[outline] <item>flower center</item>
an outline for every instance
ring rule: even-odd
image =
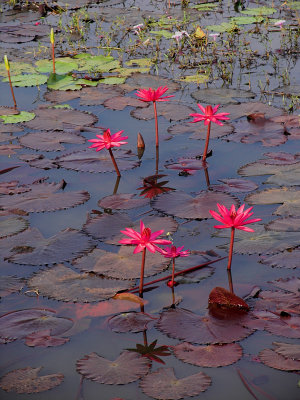
[[[144,229],[141,236],[142,241],[145,243],[149,242],[151,235],[151,229],[149,228],[144,228]]]

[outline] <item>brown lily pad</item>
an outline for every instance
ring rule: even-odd
[[[80,106],[89,106],[102,105],[106,101],[112,98],[123,94],[123,90],[119,87],[114,85],[112,88],[110,85],[97,85],[97,87],[90,87],[82,89],[79,94],[80,96]]]
[[[205,140],[206,138],[206,133],[207,127],[200,123],[195,123],[185,122],[187,123],[177,124],[169,127],[167,131],[171,134],[174,135],[186,134],[187,133],[191,134],[190,139]],[[233,132],[233,125],[225,124],[221,126],[215,124],[211,130],[210,137],[212,139],[218,138],[229,135]]]
[[[22,146],[13,144],[2,144],[4,145],[0,145],[0,155],[7,155],[9,156],[17,153],[16,152],[15,150],[18,150],[22,148]]]
[[[0,207],[5,210],[14,209],[21,209],[27,212],[37,212],[54,211],[76,206],[88,201],[90,197],[88,192],[84,191],[72,192],[63,192],[55,193],[64,187],[66,182],[62,181],[58,183],[50,183],[44,182],[33,183],[30,188],[31,190],[24,193],[16,194],[9,196],[2,196],[0,200]]]
[[[181,103],[177,103],[171,101],[167,102],[162,102],[157,105],[157,116],[164,116],[168,120],[178,121],[183,120],[189,118],[189,114],[196,112],[194,109]],[[135,118],[142,120],[149,120],[154,118],[154,109],[152,103],[149,107],[145,108],[138,108],[130,112],[130,115]]]
[[[287,268],[295,268],[300,267],[300,249],[296,248],[297,249],[292,249],[267,257],[262,257],[260,260],[261,263],[272,267]]]
[[[173,368],[160,368],[154,372],[150,373],[143,378],[140,383],[140,387],[145,394],[153,398],[161,400],[176,400],[190,396],[195,396],[204,391],[211,385],[211,378],[202,372],[180,379],[176,378]]]
[[[85,139],[83,136],[70,132],[48,131],[43,131],[41,132],[32,132],[22,136],[19,140],[20,144],[24,146],[35,150],[46,151],[59,151],[64,150],[64,146],[60,143],[70,143],[81,144],[85,143]]]
[[[13,107],[0,106],[0,115],[16,115],[20,113],[18,110]]]
[[[53,160],[45,157],[41,154],[31,154],[27,153],[29,154],[23,154],[18,157],[21,160],[26,162],[31,167],[33,167],[48,170],[54,168],[58,168],[58,165],[54,163],[56,162]]]
[[[149,200],[146,198],[136,197],[136,195],[134,194],[125,193],[123,194],[116,194],[108,196],[105,197],[98,201],[98,206],[107,209],[128,210],[128,209],[137,208],[145,206],[149,204]]]
[[[286,291],[292,292],[296,294],[299,294],[300,290],[300,278],[296,277],[291,277],[293,278],[280,278],[276,280],[269,282],[275,285],[277,287],[281,289],[288,290]]]
[[[196,100],[202,103],[202,102],[206,103],[209,98],[210,104],[220,104],[224,105],[229,104],[238,104],[240,99],[246,99],[255,98],[254,92],[237,89],[221,88],[202,88],[198,90],[191,93],[191,96]],[[223,113],[223,108],[222,111]]]
[[[289,217],[291,218],[280,218],[270,222],[264,227],[268,230],[278,231],[287,232],[300,232],[300,218],[295,218]]]
[[[62,103],[66,103],[72,100],[80,97],[80,95],[81,91],[63,91],[59,90],[55,91],[56,90],[47,91],[44,95],[45,100],[54,103],[58,104]]]
[[[149,368],[149,361],[145,358],[133,352],[125,351],[115,360],[111,361],[104,358],[95,353],[92,353],[77,361],[77,371],[86,378],[99,383],[112,385],[119,384],[117,385],[125,384],[136,381],[148,372]]]
[[[300,346],[299,344],[295,344],[278,342],[273,342],[273,344],[275,347],[275,352],[285,357],[285,358],[289,358],[295,360],[300,361]]]
[[[35,115],[36,115],[34,119],[25,123],[26,126],[31,129],[50,131],[55,130],[63,130],[66,124],[74,128],[82,126],[91,126],[97,121],[97,117],[89,113],[76,110],[63,109],[47,108],[40,108],[34,111]]]
[[[5,237],[14,235],[19,233],[22,232],[27,229],[29,225],[28,221],[21,217],[0,217],[0,238],[4,238]]]
[[[273,350],[269,349],[265,349],[260,352],[258,356],[262,363],[272,368],[278,369],[284,371],[296,371],[300,370],[300,361],[291,359],[292,358],[287,358]]]
[[[261,113],[259,114],[264,114],[264,118],[267,119],[277,116],[282,114],[282,110],[278,108],[271,106],[265,104],[260,102],[247,102],[240,104],[236,105],[232,105],[222,108],[222,112],[229,112],[231,120],[238,119],[242,117],[246,117],[252,114]]]
[[[104,172],[111,172],[115,171],[113,163],[109,154],[109,152],[105,151],[97,152],[92,149],[88,148],[86,149],[69,154],[60,157],[55,160],[56,164],[67,169],[76,170],[76,171],[85,172],[97,173]],[[139,165],[139,161],[137,161],[137,158],[131,151],[119,149],[114,151],[114,156],[116,160],[118,166],[121,171],[135,168]]]
[[[19,339],[23,339],[31,333],[47,329],[50,329],[52,335],[60,335],[67,331],[72,327],[73,323],[71,319],[56,316],[56,312],[52,310],[33,308],[31,309],[27,309],[10,312],[1,316],[0,319],[0,336],[2,341],[7,342],[13,341]]]
[[[61,384],[64,378],[64,374],[55,374],[40,376],[37,374],[41,371],[42,367],[35,368],[27,367],[25,368],[16,370],[9,372],[1,378],[0,383],[0,387],[4,390],[8,392],[15,392],[21,394],[39,393],[53,388]]]
[[[201,344],[216,344],[231,343],[242,339],[250,335],[254,330],[245,326],[245,318],[243,314],[232,314],[232,318],[217,318],[211,315],[201,316],[187,310],[178,308],[174,309],[171,308],[161,314],[160,319],[156,325],[159,330],[171,337],[174,338],[192,343]]]
[[[139,89],[157,88],[161,86],[165,87],[166,86],[169,88],[167,94],[174,93],[180,89],[180,85],[174,81],[157,75],[144,74],[138,73],[133,73],[126,81],[126,86],[132,90]]]
[[[210,188],[217,191],[221,191],[237,193],[242,193],[252,191],[257,189],[258,185],[254,182],[249,180],[243,179],[237,179],[234,178],[230,179],[226,179],[218,180],[224,184],[212,185],[211,184]]]
[[[292,169],[300,163],[296,163],[290,164],[268,163],[264,162],[267,160],[263,159],[261,160],[255,161],[257,162],[247,164],[241,167],[238,171],[238,173],[242,176],[252,176],[273,175],[283,173]]]
[[[128,246],[121,246],[117,254],[95,248],[91,253],[73,261],[73,265],[82,271],[88,272],[92,272],[98,275],[119,279],[136,279],[140,277],[141,261],[141,255],[133,254],[134,247]],[[170,261],[157,252],[156,253],[146,256],[145,267],[145,277],[152,276],[165,270],[168,266]]]
[[[24,279],[20,278],[16,276],[0,276],[0,296],[1,298],[9,295],[12,293],[19,291],[23,288],[24,284]]]
[[[167,214],[182,218],[201,219],[212,218],[209,210],[213,209],[215,204],[219,203],[224,205],[229,209],[233,203],[236,207],[239,204],[236,198],[228,194],[224,193],[209,191],[202,191],[194,197],[184,192],[169,192],[161,195],[154,199],[151,204],[156,209]]]
[[[124,109],[128,106],[145,108],[149,106],[150,105],[145,102],[143,102],[136,98],[121,96],[118,96],[107,99],[104,103],[104,107],[114,110],[118,110],[120,111]]]
[[[42,295],[46,297],[64,301],[81,302],[97,302],[111,298],[120,290],[125,290],[131,287],[133,284],[128,281],[124,281],[112,279],[107,279],[86,273],[80,274],[61,264],[59,264],[49,269],[38,273],[28,280],[27,284],[30,289],[36,290]]]
[[[258,299],[255,304],[255,309],[258,310],[268,311],[280,313],[280,312],[284,311],[288,313],[296,313],[300,315],[299,294],[293,293],[288,293],[280,291],[261,291],[259,294]],[[277,318],[277,315],[273,314],[275,315],[271,315],[271,318]]]
[[[148,324],[158,319],[146,313],[141,312],[137,312],[131,311],[133,312],[121,313],[116,315],[112,317],[108,320],[108,325],[111,330],[115,332],[122,333],[130,332],[133,333],[141,332],[148,328]]]
[[[51,335],[51,331],[50,329],[47,329],[36,332],[34,332],[26,336],[25,340],[25,344],[30,347],[50,347],[59,346],[64,344],[69,341],[69,338],[58,337],[54,336]]]
[[[242,356],[243,351],[240,345],[236,343],[219,345],[197,346],[192,345],[189,343],[181,343],[174,347],[174,352],[175,356],[184,362],[202,367],[218,367],[230,365],[238,361]]]

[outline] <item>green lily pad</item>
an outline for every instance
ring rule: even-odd
[[[2,119],[5,124],[15,123],[24,122],[30,121],[35,118],[35,114],[33,113],[28,112],[24,111],[21,111],[19,114],[15,115],[0,115],[0,119]]]
[[[13,78],[14,75],[18,75],[24,72],[27,73],[34,73],[36,72],[34,67],[30,64],[22,62],[10,62],[10,73]],[[4,63],[1,63],[0,66],[0,75],[3,76],[7,76],[7,71]]]
[[[119,68],[114,72],[117,72],[120,77],[127,77],[134,73],[146,73],[150,71],[150,67],[141,67],[137,68]]]
[[[209,78],[209,76],[204,74],[198,74],[194,75],[191,75],[182,77],[177,80],[188,83],[193,82],[197,83],[198,84],[208,82]]]
[[[242,16],[240,17],[235,17],[231,18],[231,20],[233,24],[242,25],[257,23],[259,23],[263,22],[264,18],[259,16],[258,17],[254,17]]]
[[[13,86],[18,87],[25,87],[42,85],[42,84],[46,83],[48,77],[46,75],[40,74],[34,73],[36,74],[16,75],[11,77],[11,81]],[[1,81],[5,82],[9,82],[8,78],[6,78]]]
[[[164,38],[168,39],[172,38],[173,34],[172,32],[165,30],[161,30],[157,31],[152,31],[148,32],[154,35],[156,35],[160,37],[166,37]]]
[[[82,89],[82,85],[91,86],[95,86],[99,83],[97,81],[93,81],[84,79],[77,79],[79,80],[74,79],[71,75],[60,75],[51,73],[49,77],[47,82],[47,86],[49,89],[58,90],[78,90]]]
[[[285,5],[289,8],[293,10],[300,10],[300,1],[291,1],[293,2],[289,2]]]
[[[56,74],[65,74],[74,70],[78,70],[78,63],[73,59],[69,57],[65,57],[63,58],[59,58],[55,59],[55,68]],[[36,63],[37,68],[36,68],[38,72],[42,72],[46,73],[54,71],[53,70],[53,64],[52,60],[42,59],[44,60],[38,60]]]
[[[84,55],[86,56],[82,55],[78,61],[79,66],[78,69],[80,71],[87,71],[100,72],[107,72],[120,66],[120,62],[112,57],[110,56],[99,55],[97,56],[92,56],[89,54]]]
[[[274,8],[266,7],[262,6],[264,7],[252,8],[248,8],[240,12],[244,14],[255,15],[261,16],[262,15],[271,15],[277,12],[278,11]]]
[[[128,66],[148,67],[150,67],[153,63],[151,59],[149,58],[143,58],[139,59],[132,59],[126,62],[125,64]]]
[[[204,4],[200,4],[191,6],[191,8],[194,8],[200,11],[214,11],[214,9],[220,4],[218,3],[208,3]]]
[[[209,25],[204,28],[210,31],[220,32],[220,33],[224,32],[228,32],[232,31],[232,29],[236,26],[232,23],[223,22],[222,24],[216,25]]]
[[[125,83],[126,79],[126,77],[105,77],[104,79],[100,79],[99,82],[100,83],[104,84],[113,85],[121,84]]]

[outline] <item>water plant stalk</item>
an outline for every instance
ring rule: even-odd
[[[4,55],[4,59],[5,67],[7,71],[8,79],[12,96],[13,97],[14,107],[16,110],[17,106],[17,105],[15,97],[11,80],[10,71],[10,65],[8,60],[7,55]]]
[[[56,72],[55,67],[55,48],[54,33],[53,28],[51,28],[50,35],[50,40],[52,48],[52,56],[53,70],[53,74],[57,73]]]
[[[118,177],[121,177],[121,175],[118,167],[113,154],[111,148],[108,149],[108,150],[113,163],[115,169]]]
[[[146,247],[143,249],[142,256],[141,272],[140,277],[139,291],[139,295],[141,298],[143,294],[144,280],[144,273],[145,265],[146,251]]]
[[[204,163],[205,160],[206,162],[208,148],[209,144],[210,134],[211,124],[210,120],[207,126],[207,128],[206,141],[205,146],[202,159]]]
[[[158,123],[157,110],[156,103],[154,100],[153,104],[154,108],[155,124],[155,128],[156,140],[156,147],[160,146],[159,145],[158,127]]]
[[[235,233],[235,229],[232,225],[231,230],[231,234],[230,245],[228,259],[227,270],[231,270],[232,257],[233,253],[234,237]]]

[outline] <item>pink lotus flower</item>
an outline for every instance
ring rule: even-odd
[[[96,151],[99,151],[105,148],[109,149],[113,147],[119,147],[124,144],[125,144],[129,143],[122,140],[128,139],[128,136],[121,137],[122,133],[123,134],[124,130],[115,133],[115,134],[111,135],[110,130],[111,129],[106,129],[108,130],[104,131],[103,135],[96,135],[98,139],[89,139],[88,141],[93,143],[93,145],[89,147],[92,148],[96,148]]]
[[[254,232],[254,230],[250,228],[244,226],[244,225],[254,223],[262,220],[259,218],[251,219],[247,219],[254,214],[250,211],[254,208],[251,207],[244,211],[245,204],[244,204],[236,210],[233,204],[229,210],[223,205],[217,204],[218,209],[220,214],[212,210],[209,211],[212,216],[218,221],[219,221],[224,225],[219,225],[213,226],[218,229],[231,228],[231,236],[229,252],[227,270],[231,269],[232,256],[233,252],[234,237],[235,229],[237,229],[249,232]]]
[[[152,233],[150,228],[146,228],[143,222],[140,220],[140,233],[131,228],[126,228],[122,233],[130,237],[132,239],[122,239],[118,242],[121,244],[130,245],[137,245],[133,253],[135,254],[142,251],[146,248],[151,252],[154,253],[157,251],[162,252],[162,249],[157,246],[158,243],[163,245],[173,243],[169,240],[161,239],[157,239],[158,236],[162,234],[165,230],[160,230]]]
[[[229,228],[233,228],[249,232],[254,232],[254,230],[250,228],[244,226],[244,225],[254,223],[262,220],[259,218],[248,220],[247,219],[254,214],[250,211],[254,208],[251,207],[244,211],[245,203],[236,211],[234,204],[231,207],[229,211],[224,205],[217,204],[218,209],[220,214],[212,210],[209,211],[212,216],[217,220],[225,225],[217,225],[213,227],[219,229]]]
[[[193,113],[189,115],[195,118],[194,119],[191,123],[199,122],[204,120],[204,124],[207,125],[211,122],[215,123],[221,126],[224,125],[218,120],[227,120],[231,119],[225,116],[229,115],[229,113],[218,113],[217,115],[217,111],[220,105],[215,105],[217,106],[213,107],[210,105],[204,108],[201,104],[196,104],[199,108],[203,113],[204,114],[197,113]]]
[[[113,164],[117,174],[117,176],[121,176],[120,172],[118,167],[111,149],[113,147],[119,147],[124,144],[126,144],[129,142],[124,142],[123,140],[128,138],[128,136],[124,136],[124,137],[121,136],[124,131],[123,130],[115,133],[116,134],[111,135],[110,133],[110,129],[108,129],[104,131],[103,135],[96,135],[98,139],[89,139],[88,141],[94,143],[88,148],[96,148],[96,151],[99,151],[105,148],[109,151]]]
[[[206,160],[209,142],[210,134],[211,122],[215,123],[221,126],[224,125],[219,121],[222,120],[229,120],[228,116],[227,118],[226,116],[230,114],[228,113],[218,113],[217,115],[217,111],[220,105],[215,105],[217,106],[213,107],[210,105],[204,108],[201,104],[197,104],[200,109],[203,113],[204,114],[197,113],[193,113],[189,115],[195,118],[194,119],[191,123],[195,123],[197,122],[204,121],[204,125],[207,125],[207,131],[205,148],[203,153],[203,157],[202,158],[203,162]]]
[[[156,245],[160,244],[164,245],[173,243],[169,240],[161,239],[157,239],[165,230],[160,230],[152,233],[150,228],[146,228],[143,222],[140,220],[140,233],[131,228],[126,228],[122,233],[131,238],[132,239],[122,239],[118,242],[121,244],[130,245],[137,245],[133,252],[135,254],[143,251],[141,269],[140,279],[139,292],[141,298],[143,291],[144,271],[145,265],[146,249],[153,253],[157,251],[161,253],[163,250]]]
[[[190,254],[189,250],[182,251],[182,250],[184,247],[185,246],[177,247],[176,249],[176,246],[172,246],[170,247],[166,247],[160,252],[165,256],[163,257],[169,258],[186,257],[190,255]]]
[[[156,88],[156,90],[151,88],[138,90],[136,94],[139,98],[139,100],[146,102],[157,102],[168,101],[169,98],[174,97],[174,95],[170,95],[168,96],[162,97],[164,93],[168,90],[168,86],[162,87],[163,86]]]

